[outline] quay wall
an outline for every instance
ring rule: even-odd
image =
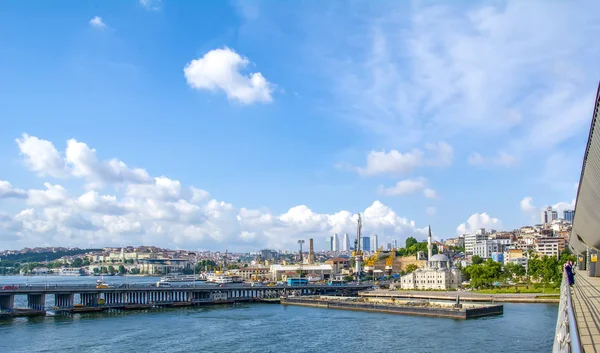
[[[459,319],[466,319],[487,316],[499,315],[503,314],[503,305],[492,305],[478,308],[468,309],[437,308],[413,306],[395,306],[369,303],[351,302],[294,298],[281,298],[281,304],[286,305],[295,305],[321,308],[364,311],[422,316],[437,317]]]

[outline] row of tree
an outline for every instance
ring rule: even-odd
[[[470,280],[470,286],[473,288],[483,288],[501,285],[506,285],[509,281],[524,282],[540,282],[545,285],[559,286],[562,278],[562,271],[564,264],[568,261],[575,261],[575,257],[566,249],[559,258],[546,256],[540,257],[536,254],[531,256],[528,261],[527,269],[520,264],[514,263],[508,263],[504,265],[491,259],[484,260],[478,256],[473,256],[471,265],[461,270],[465,280]]]

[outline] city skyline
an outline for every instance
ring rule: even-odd
[[[445,4],[437,6],[418,3],[354,3],[341,10],[332,4],[295,3],[291,5],[232,2],[214,3],[166,3],[152,9],[132,1],[32,7],[20,2],[9,3],[0,15],[0,29],[6,34],[4,55],[0,56],[0,92],[5,99],[0,109],[0,250],[39,246],[115,246],[144,243],[175,248],[247,250],[265,247],[295,249],[297,240],[314,238],[317,249],[324,249],[330,236],[348,233],[351,247],[355,237],[357,212],[362,214],[365,236],[378,235],[378,243],[403,242],[409,235],[424,241],[430,224],[435,238],[449,238],[481,228],[508,230],[540,222],[541,212],[550,204],[561,219],[563,211],[573,209],[599,70],[600,51],[590,24],[598,21],[600,5],[589,0],[582,7],[544,1]]]

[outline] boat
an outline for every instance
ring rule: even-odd
[[[234,282],[232,277],[224,274],[211,274],[207,276],[207,282],[215,283],[219,284],[232,283]]]
[[[97,280],[96,283],[96,288],[101,289],[111,288],[110,287],[104,280],[102,275],[101,278],[102,279]]]
[[[199,281],[203,281],[203,280],[193,275],[174,274],[171,274],[161,277],[160,281],[167,282],[188,282]]]
[[[59,275],[64,276],[80,276],[81,274],[81,270],[78,268],[60,268],[59,273]]]

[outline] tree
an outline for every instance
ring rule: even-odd
[[[101,271],[96,267],[94,269],[93,267],[93,271],[96,275],[97,274]]]
[[[116,271],[113,265],[109,265],[108,270],[108,271],[110,274],[114,274]]]
[[[126,272],[126,270],[124,266],[123,265],[119,265],[118,268],[118,272],[121,274],[125,274]]]
[[[411,246],[416,245],[418,243],[416,239],[413,237],[408,237],[406,240],[405,245],[406,243],[406,248],[407,250],[411,248]]]
[[[83,264],[83,260],[80,258],[75,258],[71,263],[71,267],[76,268],[78,268],[82,266]]]
[[[418,266],[415,264],[408,264],[405,269],[405,272],[406,274],[411,273],[418,269]]]
[[[472,258],[472,263],[475,265],[482,264],[484,262],[482,257],[481,259],[481,257],[477,255],[473,255]]]

